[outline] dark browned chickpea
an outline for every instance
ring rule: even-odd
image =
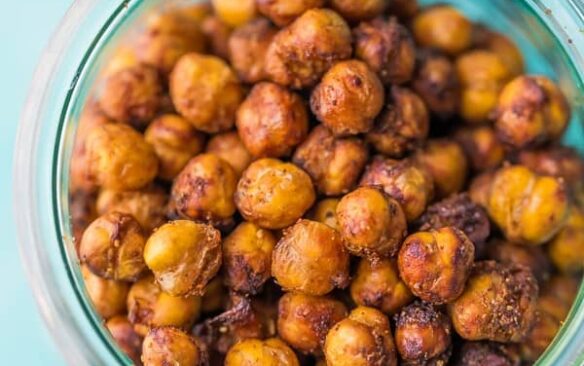
[[[383,86],[376,74],[371,71],[365,63],[355,60],[350,60],[337,63],[328,70],[318,85],[313,89],[310,99],[311,109],[318,119],[336,135],[352,135],[369,131],[373,125],[373,121],[382,109],[385,96]]]
[[[133,361],[136,366],[141,366],[142,364],[140,359],[142,344],[142,337],[135,332],[132,325],[125,316],[115,316],[107,321],[105,325],[108,330],[116,342],[116,343],[129,358]]]
[[[504,35],[482,26],[475,26],[474,35],[475,38],[474,42],[477,47],[491,51],[499,56],[509,71],[512,76],[517,76],[524,73],[524,63],[522,54],[518,47],[511,39]]]
[[[245,24],[252,20],[256,15],[256,7],[255,0],[211,0],[215,14],[224,22],[229,25],[235,27]]]
[[[551,241],[548,247],[548,254],[554,266],[563,272],[576,274],[581,272],[584,268],[584,211],[581,207],[573,206],[565,225]]]
[[[410,222],[418,218],[425,210],[428,203],[432,200],[433,194],[433,183],[432,178],[428,171],[417,162],[412,159],[397,160],[386,159],[377,155],[367,167],[359,185],[364,186],[381,186],[388,195],[399,202],[406,216],[406,219]]]
[[[389,5],[388,12],[389,14],[394,15],[400,19],[405,21],[410,19],[418,13],[420,7],[417,0],[392,0]]]
[[[510,265],[514,264],[518,265],[522,265],[530,269],[537,280],[542,283],[549,277],[551,270],[551,264],[542,247],[519,245],[504,240],[496,239],[489,242],[487,246],[487,255],[489,259],[495,260],[500,263]]]
[[[228,130],[233,126],[236,111],[243,97],[243,91],[237,77],[231,68],[222,60],[217,57],[193,53],[189,53],[179,59],[170,76],[169,87],[172,100],[177,111],[197,129],[205,132],[212,133]]]
[[[314,8],[319,8],[323,6],[326,0],[256,0],[256,2],[259,12],[266,16],[275,24],[281,27],[288,25],[294,20],[308,10]]]
[[[280,157],[288,155],[294,147],[304,140],[308,132],[308,113],[304,102],[300,96],[279,85],[269,82],[256,83],[245,100],[238,109],[236,122],[239,135],[247,150],[255,157]]]
[[[393,314],[409,303],[414,299],[413,295],[403,281],[399,277],[397,265],[394,260],[387,259],[381,260],[374,264],[366,259],[362,259],[359,263],[358,268],[350,287],[351,297],[356,304],[363,306],[367,306],[376,308],[388,314]]]
[[[416,157],[431,175],[434,182],[434,190],[436,198],[443,198],[461,191],[465,184],[467,175],[468,163],[466,156],[461,146],[455,141],[448,139],[436,139],[429,140],[425,147],[417,153]]]
[[[400,249],[398,257],[398,264],[400,276],[412,292],[423,300],[436,304],[448,303],[456,299],[463,291],[474,260],[474,245],[463,232],[453,227],[446,227],[428,232],[418,232],[407,237]]]
[[[514,79],[505,86],[499,96],[497,107],[495,112],[496,118],[495,128],[500,139],[505,143],[518,149],[548,141],[558,140],[562,135],[568,123],[570,116],[570,108],[565,96],[554,82],[543,76],[529,76],[523,75]]]
[[[84,233],[79,248],[79,255],[82,262],[94,273],[104,278],[121,281],[135,281],[146,268],[142,255],[146,240],[141,227],[132,216],[116,212],[112,212],[101,216],[91,223]]]
[[[371,21],[361,23],[353,31],[355,42],[355,57],[362,60],[376,73],[384,84],[400,84],[410,80],[414,72],[416,56],[415,51],[415,46],[410,32],[393,18],[386,20],[382,18],[377,18]]]
[[[241,214],[245,219],[254,223],[261,227],[271,229],[279,229],[289,226],[302,216],[311,207],[315,200],[315,193],[309,176],[304,171],[292,164],[273,159],[265,159],[254,161],[243,174],[238,184],[235,196],[235,202]]]
[[[470,342],[466,341],[459,352],[458,358],[454,365],[457,366],[483,366],[487,365],[492,366],[519,366],[521,361],[517,347],[512,344],[505,344],[485,341],[475,342]]]
[[[537,283],[530,270],[522,266],[500,264],[493,261],[482,261],[475,264],[465,290],[460,297],[447,306],[455,330],[463,338],[469,340],[489,340],[499,342],[520,342],[527,336],[535,321],[538,290]]]
[[[393,86],[389,94],[390,102],[385,109],[377,119],[372,130],[366,134],[366,140],[371,143],[378,152],[391,157],[398,158],[420,146],[426,140],[429,130],[429,115],[426,106],[420,97],[410,89]]]
[[[336,12],[326,9],[310,9],[305,12],[291,24],[279,32],[274,38],[266,54],[265,69],[270,78],[279,84],[297,89],[314,86],[325,72],[337,61],[349,58],[352,54],[351,39],[351,30],[345,21]]]
[[[201,305],[201,309],[203,313],[213,313],[223,309],[227,299],[227,289],[223,285],[223,280],[221,276],[217,276],[210,281],[206,287],[205,293],[202,297]]]
[[[307,220],[300,220],[293,226],[285,230],[284,235],[277,244],[273,252],[272,265],[272,274],[280,286],[287,291],[294,291],[316,296],[327,294],[335,288],[345,288],[349,281],[349,255],[344,248],[341,237],[335,230],[324,224]]]
[[[278,308],[278,333],[281,338],[296,349],[304,353],[320,354],[326,336],[330,328],[347,316],[347,310],[345,306],[342,302],[327,297],[315,296],[300,294],[288,293],[280,298]]]
[[[229,58],[229,48],[228,44],[230,36],[232,32],[232,28],[223,22],[216,16],[211,15],[205,18],[201,24],[201,30],[206,37],[212,53],[226,60]]]
[[[535,363],[537,360],[551,343],[561,326],[561,321],[550,314],[540,309],[538,309],[534,325],[531,331],[524,341],[520,345],[522,359],[527,362]]]
[[[239,137],[238,133],[235,131],[228,132],[217,134],[210,138],[205,151],[209,153],[215,154],[230,164],[239,177],[240,177],[244,170],[248,167],[252,160],[251,155]]]
[[[206,364],[208,356],[201,345],[201,341],[189,335],[178,329],[171,327],[159,327],[151,330],[146,336],[142,345],[142,354],[141,358],[144,366],[155,366],[178,365],[201,366]]]
[[[126,298],[130,287],[129,283],[106,279],[94,274],[84,264],[81,268],[81,270],[86,290],[93,305],[99,315],[105,319],[108,319],[116,315],[123,314],[126,309]]]
[[[376,309],[360,306],[353,310],[346,319],[339,322],[328,332],[323,349],[328,366],[397,366],[397,355],[390,328],[390,324],[386,316]]]
[[[494,129],[490,126],[485,125],[472,128],[463,128],[458,130],[454,137],[460,144],[463,148],[465,152],[472,169],[479,172],[499,167],[502,163],[505,156],[505,151],[503,145],[496,136]]]
[[[222,261],[221,250],[221,240],[219,231],[208,225],[185,220],[178,220],[167,223],[156,230],[149,238],[144,249],[144,260],[154,274],[156,281],[162,290],[173,296],[200,295],[204,294],[206,286],[218,271]]]
[[[334,229],[338,229],[338,222],[336,216],[336,209],[340,200],[336,198],[328,198],[320,201],[316,203],[316,204],[310,213],[309,218],[315,221],[323,223],[329,226]]]
[[[441,365],[447,363],[451,353],[451,323],[448,317],[443,313],[427,303],[417,301],[401,309],[403,310],[395,316],[396,325],[395,334],[395,339],[396,347],[402,360],[409,365]]]
[[[226,355],[225,366],[253,366],[257,365],[276,366],[299,366],[300,364],[296,355],[284,342],[276,338],[272,338],[264,341],[257,339],[249,339],[238,343],[232,347]]]
[[[470,184],[469,189],[469,195],[472,201],[477,204],[481,206],[486,210],[488,205],[488,201],[491,187],[495,174],[495,171],[487,171],[483,173],[474,177]]]
[[[577,191],[584,185],[584,161],[575,149],[563,146],[555,146],[534,150],[524,150],[520,151],[518,158],[519,163],[529,168],[539,175],[549,175],[560,178],[561,177],[573,191]]]
[[[384,13],[390,2],[389,0],[364,0],[360,1],[346,0],[330,0],[330,6],[342,16],[349,21],[356,22],[371,19]]]
[[[467,49],[472,45],[473,25],[468,19],[452,6],[446,5],[437,5],[423,10],[414,18],[412,27],[417,43],[424,47],[429,47],[438,49],[450,55],[456,55]]]
[[[368,149],[362,140],[355,138],[337,138],[324,125],[318,125],[311,132],[301,145],[297,148],[293,156],[293,162],[305,170],[312,178],[319,192],[328,196],[334,196],[346,193],[355,186],[368,159]]]
[[[395,255],[407,231],[406,217],[399,203],[376,187],[361,187],[341,198],[336,211],[339,231],[346,247],[352,254],[365,257],[374,260]]]

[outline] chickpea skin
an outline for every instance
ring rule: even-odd
[[[105,324],[106,327],[122,351],[138,366],[142,365],[140,358],[142,345],[142,337],[135,332],[132,325],[125,316],[116,316],[109,319]]]
[[[502,164],[505,157],[505,151],[503,145],[496,135],[494,129],[490,126],[485,125],[472,128],[462,128],[456,132],[454,138],[461,145],[465,152],[471,167],[474,171],[480,172],[499,167]]]
[[[565,226],[559,232],[551,241],[548,246],[548,254],[554,266],[563,272],[576,274],[580,272],[584,269],[584,210],[576,206],[572,208]]]
[[[481,366],[485,365],[496,366],[520,366],[520,356],[517,347],[512,344],[506,344],[482,341],[478,342],[471,342],[467,341],[463,345],[460,351],[458,359],[454,364],[456,366]]]
[[[381,112],[385,97],[384,88],[376,74],[363,62],[355,60],[351,60],[337,63],[328,70],[320,82],[311,93],[310,101],[311,109],[318,119],[336,135],[352,135],[367,132],[372,128],[375,117]]]
[[[222,21],[231,26],[236,27],[247,23],[253,19],[256,15],[256,7],[255,0],[211,0],[214,10],[217,15]]]
[[[554,146],[533,150],[523,150],[519,152],[518,162],[532,170],[536,173],[542,175],[548,175],[563,179],[573,192],[575,192],[584,187],[584,160],[574,148],[563,146]]]
[[[109,319],[116,315],[123,314],[126,309],[126,298],[130,287],[128,283],[119,281],[105,279],[92,273],[85,265],[81,265],[81,270],[86,290],[93,305],[99,315],[105,319]]]
[[[309,218],[313,220],[327,225],[334,229],[338,230],[338,222],[336,216],[336,211],[338,204],[340,200],[336,198],[326,198],[316,203],[316,204],[310,213]]]
[[[549,278],[551,270],[551,264],[543,248],[536,246],[531,246],[519,245],[503,240],[496,239],[489,242],[487,246],[487,250],[488,258],[503,264],[514,265],[521,265],[530,269],[540,284]]]
[[[294,352],[284,342],[277,338],[271,338],[264,341],[257,339],[250,339],[242,341],[234,345],[227,353],[225,361],[225,366],[253,366],[257,365],[268,366],[299,366],[300,364]]]
[[[330,5],[332,9],[336,11],[344,18],[352,22],[356,22],[370,19],[383,14],[389,5],[390,1],[388,0],[365,0],[356,2],[352,0],[330,0]]]
[[[414,18],[412,28],[417,43],[424,47],[428,47],[435,48],[450,55],[456,55],[466,50],[472,45],[473,25],[468,19],[452,6],[444,5],[438,5],[426,9],[421,12]]]
[[[207,354],[201,347],[201,341],[189,335],[178,329],[171,327],[161,327],[150,330],[143,341],[141,358],[144,366],[162,366],[174,364],[177,365],[202,366],[206,364],[208,360]]]
[[[252,157],[250,153],[246,148],[236,131],[226,132],[214,135],[208,141],[205,152],[214,154],[229,163],[239,177],[252,161]]]

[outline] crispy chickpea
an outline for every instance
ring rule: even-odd
[[[212,53],[226,60],[229,59],[229,47],[228,45],[230,36],[232,32],[232,28],[223,22],[216,16],[207,16],[201,24],[201,29],[203,33],[207,38]]]
[[[215,133],[228,130],[233,126],[236,111],[243,98],[243,91],[237,77],[232,69],[222,60],[217,57],[193,53],[189,53],[179,59],[170,76],[169,87],[172,100],[177,111],[197,129],[209,133]]]
[[[84,264],[81,268],[86,290],[93,305],[99,315],[105,319],[108,319],[116,315],[123,314],[126,309],[126,298],[130,287],[128,283],[124,282],[106,279],[94,274]]]
[[[318,85],[313,89],[310,99],[311,109],[318,119],[336,135],[352,135],[369,131],[373,125],[373,121],[382,109],[384,102],[385,94],[383,86],[375,73],[369,69],[365,63],[355,60],[350,60],[337,63],[328,70]]]
[[[255,0],[211,0],[215,12],[222,21],[231,26],[236,27],[247,23],[256,16],[256,7]]]
[[[574,191],[580,190],[584,183],[584,161],[575,149],[563,146],[552,146],[544,149],[530,150],[523,150],[519,152],[518,159],[519,163],[529,168],[539,175],[548,175],[564,179],[567,185]]]
[[[287,291],[296,291],[315,296],[327,294],[335,288],[345,288],[349,282],[349,256],[344,247],[340,236],[335,230],[324,224],[307,220],[301,220],[286,230],[274,249],[272,261],[272,274],[280,286]]]
[[[265,159],[254,161],[243,174],[239,181],[235,195],[235,203],[241,214],[245,219],[267,229],[279,229],[289,226],[302,216],[311,207],[315,200],[315,193],[309,176],[304,171],[292,164],[273,159]]]
[[[293,156],[293,162],[307,172],[312,178],[319,192],[328,196],[334,196],[346,193],[355,186],[368,159],[368,149],[362,140],[355,138],[337,138],[324,125],[318,125],[311,132],[306,139],[296,150]]]
[[[514,79],[507,84],[500,93],[495,114],[496,121],[495,126],[499,138],[505,143],[518,149],[552,140],[558,140],[564,132],[570,117],[570,108],[565,96],[554,82],[543,76],[528,76],[524,75]]]
[[[292,23],[278,33],[274,38],[266,53],[265,69],[270,78],[276,83],[298,89],[314,86],[329,68],[338,61],[348,59],[352,53],[350,26],[335,12],[327,9],[310,9],[305,12]]]
[[[538,300],[538,306],[541,310],[553,315],[557,320],[564,321],[568,315],[581,283],[581,279],[570,275],[554,275],[546,282],[540,292],[540,296]]]
[[[490,189],[495,175],[495,171],[487,171],[483,173],[474,177],[470,184],[469,189],[469,195],[472,201],[477,204],[481,206],[486,210],[488,203]]]
[[[479,26],[475,28],[475,38],[474,42],[477,47],[491,51],[500,57],[512,76],[517,76],[524,73],[524,63],[522,54],[518,47],[511,39],[504,35],[484,27]]]
[[[436,198],[443,198],[455,193],[460,192],[464,186],[466,181],[468,162],[465,154],[461,146],[455,141],[448,139],[436,139],[429,140],[425,147],[417,153],[416,157],[420,162],[430,173],[434,182],[434,190]]]
[[[415,16],[412,28],[417,43],[424,47],[429,47],[438,49],[450,55],[456,55],[466,50],[472,45],[473,25],[467,18],[452,6],[444,5],[430,7],[425,9]]]
[[[456,299],[462,292],[471,271],[474,258],[474,245],[463,232],[453,227],[446,227],[428,232],[418,232],[407,237],[400,249],[398,256],[398,265],[400,276],[412,292],[423,300],[435,304],[441,304],[448,303]]]
[[[211,313],[216,312],[223,308],[225,304],[227,297],[227,291],[223,284],[223,280],[221,276],[217,276],[210,281],[206,287],[205,293],[202,297],[201,305],[201,309],[203,313]]]
[[[580,273],[584,268],[584,210],[576,206],[572,208],[565,226],[559,232],[555,238],[553,238],[548,247],[548,254],[554,266],[563,272],[572,273]]]
[[[84,233],[79,248],[79,256],[82,262],[94,273],[103,278],[121,281],[135,281],[146,268],[142,255],[146,240],[141,227],[132,216],[117,212],[113,212],[101,216],[91,223]]]
[[[499,167],[502,163],[505,156],[505,151],[503,145],[498,139],[494,130],[491,126],[484,125],[472,128],[464,128],[460,129],[456,132],[454,137],[464,149],[470,165],[472,169],[479,172]]]
[[[251,155],[244,145],[236,131],[219,133],[211,137],[208,142],[205,150],[207,153],[211,153],[221,158],[230,164],[239,177],[252,161]]]
[[[434,364],[438,365],[447,363],[450,356],[451,338],[451,323],[448,317],[428,303],[417,301],[401,309],[403,310],[395,316],[396,321],[395,338],[396,347],[402,360],[407,364],[421,365]]]
[[[411,302],[414,298],[412,294],[404,282],[400,279],[396,262],[393,260],[387,259],[381,260],[374,264],[366,259],[362,259],[359,263],[358,267],[350,288],[351,297],[356,304],[376,308],[387,314],[394,314],[404,306]]]
[[[346,319],[339,322],[328,332],[323,349],[328,366],[397,366],[397,355],[390,328],[390,324],[386,316],[376,309],[360,306],[353,310]]]
[[[226,356],[225,362],[225,366],[253,366],[257,365],[268,366],[299,366],[300,364],[294,352],[284,342],[277,338],[272,338],[264,341],[257,339],[250,339],[242,341],[234,345],[229,351]]]
[[[71,230],[77,251],[83,234],[86,229],[98,216],[96,209],[95,195],[82,190],[72,191],[69,195],[69,210]]]
[[[460,350],[458,360],[453,364],[456,366],[483,366],[487,365],[492,366],[519,366],[521,360],[516,346],[511,344],[505,344],[485,341],[475,342],[466,341]]]
[[[309,218],[315,221],[323,223],[329,226],[334,229],[338,229],[338,222],[336,216],[336,211],[338,204],[340,200],[336,198],[328,198],[317,202],[313,209],[310,213]]]
[[[409,89],[393,86],[389,92],[390,103],[386,106],[384,111],[378,117],[371,131],[367,133],[366,140],[380,153],[391,157],[398,158],[420,146],[426,139],[428,135],[430,123],[428,110],[422,99],[414,92]]]
[[[138,366],[142,365],[140,358],[142,345],[142,338],[139,334],[135,332],[132,325],[125,316],[115,316],[107,321],[105,325],[117,344],[128,357]]]
[[[238,109],[236,122],[239,135],[247,150],[255,157],[280,157],[288,155],[294,147],[304,140],[308,132],[308,113],[304,102],[300,96],[279,85],[269,82],[263,82],[254,85],[250,93]]]
[[[420,7],[417,0],[391,0],[389,6],[388,13],[397,17],[401,20],[408,20],[418,13]]]
[[[137,50],[128,45],[121,44],[116,47],[108,54],[104,64],[99,71],[98,80],[104,80],[119,71],[125,69],[134,67],[140,64],[140,61],[138,57]]]
[[[142,135],[126,124],[106,124],[95,128],[88,134],[86,142],[87,155],[86,170],[87,174],[101,187],[120,191],[140,189],[150,183],[157,175],[159,163],[154,150],[144,139]]]
[[[411,159],[398,160],[388,159],[378,156],[367,166],[360,183],[361,186],[381,186],[388,195],[399,202],[406,216],[406,219],[410,222],[416,219],[424,212],[427,205],[431,200],[433,196],[433,183],[432,178],[428,171],[417,162]]]
[[[533,328],[525,340],[522,342],[520,347],[521,351],[522,359],[527,362],[535,362],[551,343],[561,326],[561,321],[557,319],[550,314],[540,309],[538,310]]]
[[[323,6],[326,0],[256,0],[256,4],[260,13],[261,13],[267,17],[275,24],[280,27],[283,27],[289,24],[308,10],[314,8],[319,8]]]
[[[346,19],[353,22],[368,20],[383,14],[389,5],[390,1],[388,0],[364,0],[360,1],[348,0],[330,0],[330,6],[342,16]]]
[[[487,248],[487,255],[489,259],[495,260],[500,263],[510,265],[514,264],[518,265],[522,265],[531,270],[535,278],[541,283],[549,277],[551,270],[551,264],[542,247],[519,245],[507,241],[495,239],[488,243]]]
[[[508,240],[519,243],[538,245],[548,240],[560,230],[566,221],[569,211],[569,196],[563,181],[549,176],[538,176],[526,167],[520,166],[507,166],[498,170],[493,177],[488,196],[487,210],[491,218],[503,232]]]
[[[499,342],[519,342],[526,338],[534,323],[536,314],[536,301],[538,293],[537,283],[530,270],[522,266],[500,264],[493,261],[482,261],[475,264],[465,289],[460,297],[448,305],[448,310],[455,330],[463,338],[467,340],[489,340]]]
[[[214,154],[204,153],[192,158],[175,179],[171,192],[171,201],[174,205],[174,208],[180,216],[192,219],[205,220],[211,222],[218,222],[229,220],[236,210],[233,197],[237,184],[237,176],[232,167],[225,161]]]
[[[173,296],[200,295],[204,294],[206,285],[217,273],[222,263],[221,248],[221,240],[219,231],[208,225],[185,220],[178,220],[167,223],[156,230],[149,238],[144,249],[144,260],[154,275],[158,284],[162,290]]]
[[[342,302],[327,297],[315,296],[300,294],[288,293],[280,298],[278,308],[278,333],[281,338],[294,348],[304,353],[319,354],[329,329],[347,316],[347,310],[345,306]]]
[[[339,232],[347,249],[354,255],[363,256],[373,260],[392,256],[396,254],[402,241],[406,235],[407,229],[406,217],[399,203],[377,187],[360,187],[342,198],[337,207],[336,212]]]
[[[207,361],[207,354],[201,346],[199,340],[189,335],[178,329],[171,327],[161,327],[150,330],[143,341],[141,358],[144,366],[186,365],[199,366],[205,365]]]

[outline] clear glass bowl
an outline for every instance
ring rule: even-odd
[[[110,47],[141,14],[151,7],[186,0],[86,0],[75,2],[60,24],[38,65],[20,123],[15,152],[14,204],[22,256],[30,284],[47,325],[68,363],[75,365],[130,365],[131,361],[118,349],[93,308],[84,288],[72,237],[69,219],[68,190],[69,163],[78,117],[100,65],[100,60]],[[470,17],[510,36],[518,43],[525,56],[528,72],[544,74],[558,80],[573,105],[573,120],[566,135],[566,143],[576,147],[584,154],[584,3],[580,0],[445,0],[455,5]],[[539,361],[538,365],[584,365],[584,288],[581,288],[570,314],[554,341]],[[425,6],[439,1],[433,0],[419,0]]]

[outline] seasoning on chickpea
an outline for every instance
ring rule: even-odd
[[[469,163],[473,170],[479,172],[499,167],[503,162],[505,155],[504,146],[498,138],[494,130],[491,126],[486,125],[470,128],[463,128],[458,130],[453,137],[457,140],[464,150],[468,159]]]
[[[576,274],[580,272],[584,269],[584,209],[574,206],[572,208],[567,221],[565,225],[554,238],[550,242],[547,249],[549,257],[556,268],[563,272]]]
[[[116,342],[119,348],[138,366],[142,365],[140,358],[141,357],[142,337],[135,332],[132,325],[125,316],[115,316],[107,320],[108,321],[104,324]]]
[[[424,47],[429,47],[438,49],[450,55],[456,55],[466,50],[472,45],[473,25],[468,19],[452,6],[444,5],[438,5],[424,9],[414,18],[412,28],[417,43]]]
[[[428,141],[425,147],[416,154],[416,157],[431,175],[434,182],[434,190],[436,198],[444,198],[461,191],[465,184],[467,175],[468,163],[466,156],[461,146],[455,140],[445,139],[432,139]]]
[[[349,21],[355,22],[368,20],[383,14],[391,1],[387,0],[365,0],[356,2],[352,0],[330,0],[330,4],[331,8],[338,12],[341,16]]]
[[[206,37],[210,48],[213,54],[226,60],[229,60],[229,47],[228,45],[230,36],[232,32],[232,28],[223,22],[216,16],[210,15],[205,18],[201,24],[201,30]]]
[[[336,211],[338,204],[341,201],[337,198],[326,198],[316,203],[314,207],[311,211],[308,218],[318,222],[323,223],[329,226],[334,229],[338,230],[338,223],[336,215]]]
[[[244,145],[236,131],[231,131],[217,134],[212,136],[208,141],[205,152],[214,154],[229,163],[239,177],[252,161],[251,155]]]
[[[186,365],[201,366],[206,365],[208,357],[207,353],[202,347],[199,340],[176,328],[170,327],[160,327],[151,329],[144,339],[142,346],[142,361],[145,366],[162,366],[174,364],[177,365]]]
[[[95,274],[88,269],[86,265],[82,265],[81,270],[86,290],[98,314],[105,319],[113,318],[113,316],[123,314],[126,309],[126,299],[130,286],[129,284],[125,282],[105,279]]]
[[[496,239],[490,241],[487,246],[487,255],[489,259],[495,260],[500,263],[510,265],[514,264],[523,266],[530,269],[537,280],[541,283],[548,279],[551,271],[551,264],[543,248],[536,246],[528,246],[515,244],[504,240]]]
[[[485,365],[500,366],[519,366],[521,363],[520,355],[516,345],[499,343],[486,341],[475,341],[477,342],[466,341],[463,345],[459,352],[460,352],[456,362],[453,364],[456,366],[481,366]]]
[[[295,366],[299,366],[300,364],[296,355],[284,342],[277,338],[271,338],[263,341],[258,339],[250,339],[242,341],[234,345],[229,351],[226,356],[225,362],[225,366],[245,366],[262,365]]]
[[[231,26],[236,27],[247,23],[256,16],[256,7],[255,0],[211,0],[214,10],[217,15],[222,21]]]

